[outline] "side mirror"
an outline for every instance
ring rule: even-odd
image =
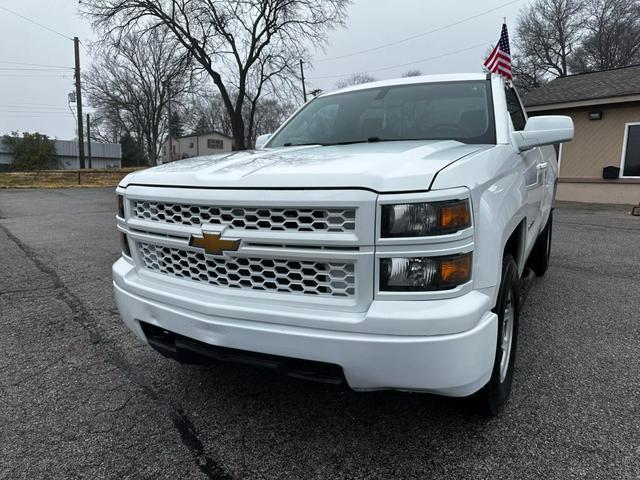
[[[523,151],[540,146],[556,144],[571,141],[574,136],[574,127],[572,119],[567,116],[539,116],[529,118],[525,126],[525,130],[512,132],[512,139],[519,151]]]
[[[267,133],[269,134],[263,134],[257,137],[255,143],[255,148],[258,149],[263,148],[264,146],[272,136],[274,134],[270,133]]]

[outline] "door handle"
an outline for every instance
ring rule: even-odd
[[[548,166],[548,162],[544,162],[537,164],[536,168],[539,170],[543,170],[547,168]]]

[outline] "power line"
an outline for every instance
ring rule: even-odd
[[[62,68],[39,68],[7,67],[0,67],[0,71],[16,71],[39,72],[54,72],[58,70],[64,71],[63,70]]]
[[[345,77],[365,73],[372,73],[386,70],[408,66],[453,55],[475,49],[480,47],[489,45],[491,41],[490,39],[489,41],[454,51],[435,56],[425,58],[411,62],[384,67],[355,72],[325,76],[311,77],[309,78],[310,80],[327,79],[339,77]]]
[[[85,53],[89,54],[90,52],[88,48],[84,45],[82,41],[79,40],[79,44],[81,45],[85,52]]]
[[[73,67],[68,66],[52,65],[44,64],[30,63],[22,62],[8,61],[4,61],[0,60],[0,64],[5,64],[16,65],[27,66],[38,67],[66,69],[73,69]]]
[[[42,107],[57,107],[67,109],[63,106],[65,105],[48,104],[38,103],[22,102],[0,101],[0,104],[3,105],[31,106]]]
[[[16,106],[6,107],[0,105],[0,112],[5,113],[57,113],[61,111],[66,111],[67,109],[60,107],[52,108],[47,110],[47,109],[40,110],[34,109],[37,107],[26,107],[23,109],[16,109]],[[42,108],[41,106],[37,108]]]
[[[68,115],[70,112],[58,111],[41,112],[33,111],[12,111],[0,110],[0,114],[7,115],[22,116],[26,115],[27,116],[35,115],[36,116],[40,116],[44,118],[51,116],[55,116],[63,114]]]
[[[399,40],[374,47],[337,56],[315,60],[316,63],[345,58],[382,49],[388,47],[393,46],[426,36],[461,24],[488,14],[505,7],[523,1],[521,0],[512,0],[512,1],[463,19],[446,25]]]
[[[0,73],[0,78],[58,78],[64,78],[69,76],[58,74],[54,74],[52,71],[51,74],[47,73],[33,74],[23,74],[15,73],[17,74],[9,73]]]
[[[46,30],[62,37],[68,40],[73,40],[72,38],[59,32],[34,20],[19,13],[9,9],[3,6],[0,6],[0,9],[19,17]]]
[[[25,113],[29,114],[34,113],[42,113],[46,114],[53,113],[68,112],[67,108],[61,107],[57,107],[54,109],[45,110],[45,109],[40,110],[33,107],[28,107],[32,109],[16,109],[15,106],[7,107],[0,106],[0,113]]]
[[[26,106],[12,105],[5,105],[0,102],[0,112],[12,112],[31,113],[35,113],[42,112],[47,113],[59,111],[67,111],[67,108],[63,106],[49,107]]]
[[[59,112],[54,114],[49,115],[37,114],[28,115],[22,114],[4,113],[0,113],[0,116],[7,118],[39,118],[43,119],[61,117],[69,117],[71,116],[69,112]]]
[[[69,115],[69,111],[53,111],[47,112],[25,111],[14,111],[0,110],[0,115],[13,116],[39,116],[43,117],[63,115]]]
[[[69,118],[69,119],[74,118],[71,114],[67,112],[68,113],[61,113],[54,115],[45,116],[39,115],[8,115],[0,114],[0,118],[17,119],[47,119],[60,117]]]

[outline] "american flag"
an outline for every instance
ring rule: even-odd
[[[510,80],[512,79],[511,59],[508,32],[506,23],[504,23],[502,27],[501,35],[498,43],[493,50],[484,63],[485,67],[494,73],[497,73],[505,77]]]

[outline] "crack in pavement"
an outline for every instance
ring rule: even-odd
[[[23,242],[4,225],[0,223],[0,228],[7,236],[43,274],[49,277],[53,284],[53,288],[60,291],[59,299],[63,301],[71,311],[73,320],[77,323],[88,333],[90,342],[94,344],[100,343],[108,361],[124,373],[125,377],[136,386],[161,409],[168,413],[174,427],[180,435],[181,441],[190,453],[199,469],[207,478],[217,480],[225,480],[234,478],[227,471],[212,458],[206,454],[204,446],[198,435],[197,430],[182,408],[170,399],[165,397],[147,382],[145,378],[136,371],[119,350],[97,326],[96,322],[90,323],[86,320],[93,317],[91,312],[83,303],[64,283],[55,270],[43,262],[32,248]]]

